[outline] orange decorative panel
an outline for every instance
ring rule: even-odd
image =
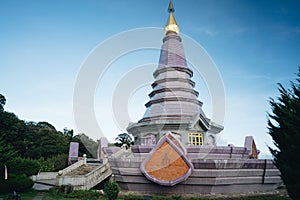
[[[162,185],[171,186],[183,181],[186,180],[191,173],[192,168],[192,164],[188,161],[184,153],[186,152],[184,148],[181,144],[171,133],[167,133],[164,137],[161,138],[156,147],[154,147],[142,164],[141,169],[142,171],[148,179]]]

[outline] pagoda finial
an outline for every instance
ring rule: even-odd
[[[174,6],[173,5],[172,0],[170,0],[168,10],[169,14],[171,12],[175,12]]]
[[[175,10],[173,5],[172,0],[170,0],[169,7],[168,6],[169,17],[167,23],[165,27],[165,31],[166,35],[172,33],[178,34],[179,32],[179,26],[177,24],[173,14]]]

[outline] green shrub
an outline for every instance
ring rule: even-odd
[[[52,162],[54,167],[54,171],[56,171],[66,168],[68,165],[68,154],[59,154],[61,155],[57,155],[50,158],[47,160],[51,160],[49,161]]]
[[[163,196],[155,196],[154,195],[153,200],[171,200],[171,197]]]
[[[183,197],[181,196],[177,196],[173,195],[172,198],[172,200],[183,200]]]
[[[24,174],[20,175],[13,174],[9,174],[8,179],[6,180],[0,180],[0,189],[1,187],[0,193],[4,194],[9,193],[14,191],[19,192],[23,192],[27,191],[31,189],[34,183],[33,181]]]
[[[94,190],[77,190],[79,191],[74,191],[70,193],[67,195],[66,196],[66,197],[71,198],[76,198],[80,199],[85,198],[99,198],[104,196],[99,192]]]
[[[68,166],[68,155],[66,154],[59,154],[61,155],[57,155],[50,158],[44,159],[45,158],[41,158],[37,161],[39,161],[41,165],[41,171],[46,172],[53,171],[57,171],[62,169]]]
[[[40,164],[37,160],[25,159],[18,157],[17,157],[8,162],[7,165],[9,172],[10,173],[18,175],[26,174],[24,175],[29,176],[37,174],[40,169],[41,165]]]
[[[42,156],[38,161],[40,162],[41,166],[41,171],[44,172],[51,172],[55,171],[54,163],[48,159],[46,161]]]
[[[9,188],[7,183],[9,182],[6,180],[4,180],[0,179],[0,185],[1,191],[0,189],[0,194],[5,194],[9,192]]]
[[[109,200],[113,200],[117,199],[119,191],[119,189],[118,184],[114,181],[108,181],[104,183],[104,188],[103,190],[105,195],[108,199]]]
[[[144,197],[142,196],[135,195],[129,194],[131,195],[127,195],[122,198],[125,200],[144,200]]]
[[[74,191],[74,187],[71,185],[63,185],[59,186],[56,186],[52,188],[52,191],[55,191],[56,194],[60,194],[61,195],[66,196]]]

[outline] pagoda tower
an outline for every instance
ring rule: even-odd
[[[135,145],[155,145],[160,138],[169,131],[176,135],[184,145],[216,145],[216,134],[223,130],[223,127],[211,121],[204,113],[202,109],[203,103],[197,99],[199,94],[194,88],[196,83],[191,80],[194,72],[188,67],[181,38],[179,35],[179,27],[175,19],[174,14],[175,9],[171,0],[168,7],[169,17],[165,29],[165,35],[163,39],[158,68],[152,73],[155,80],[151,85],[153,90],[149,95],[150,100],[145,105],[147,109],[142,119],[135,123],[130,123],[127,129],[128,133],[133,135],[135,140]]]

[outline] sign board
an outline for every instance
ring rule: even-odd
[[[75,163],[78,159],[79,143],[77,142],[72,142],[70,143],[69,154],[69,164],[72,164],[75,160]]]

